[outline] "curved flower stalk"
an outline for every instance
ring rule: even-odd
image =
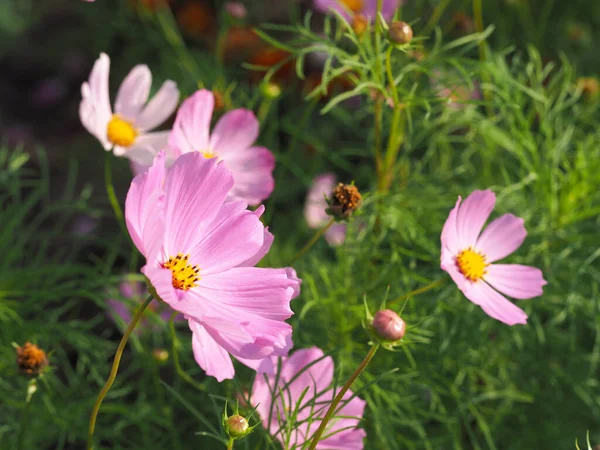
[[[299,291],[299,282],[292,269],[279,269],[251,267],[267,252],[273,237],[258,219],[264,208],[249,212],[245,201],[225,202],[234,183],[232,173],[217,159],[208,159],[198,152],[183,154],[167,171],[164,151],[160,152],[149,171],[133,179],[126,201],[126,224],[135,245],[146,258],[146,264],[142,269],[161,300],[184,315],[193,334],[193,348],[195,359],[205,372],[221,381],[235,376],[230,355],[258,367],[261,360],[272,355],[286,355],[290,346],[291,326],[284,321],[291,316],[290,301]]]
[[[257,205],[270,196],[274,188],[274,179],[272,174],[275,164],[275,158],[267,148],[253,145],[259,135],[259,122],[252,111],[245,109],[236,109],[223,114],[211,132],[210,128],[215,102],[213,93],[204,89],[198,91],[183,102],[178,112],[173,129],[169,136],[169,147],[174,157],[191,152],[198,152],[207,158],[216,158],[223,161],[232,174],[234,182],[233,187],[227,196],[228,200],[243,200],[252,205]]]
[[[257,375],[253,387],[251,399],[253,405],[256,405],[264,427],[270,433],[288,449],[300,449],[310,442],[338,389],[331,388],[334,372],[334,363],[330,356],[325,357],[321,349],[313,347],[295,351],[290,357],[280,359],[281,368],[278,375]],[[343,398],[342,405],[330,421],[322,439],[316,444],[316,449],[339,450],[359,450],[363,448],[363,440],[366,435],[365,431],[356,427],[363,415],[366,402],[358,397],[352,398],[352,391],[347,391]]]
[[[491,317],[510,325],[527,323],[527,313],[506,299],[501,293],[517,299],[527,299],[543,295],[543,286],[548,283],[544,280],[541,270],[533,267],[516,264],[491,264],[515,252],[522,244],[527,234],[523,220],[511,214],[505,214],[494,220],[483,231],[483,227],[495,205],[495,194],[489,190],[482,191],[478,190],[470,194],[463,203],[460,195],[445,224],[441,236],[441,268],[446,271],[469,300],[478,305]]]
[[[176,109],[179,98],[179,92],[175,82],[167,80],[149,102],[148,99],[152,83],[152,75],[147,65],[137,65],[129,73],[122,83],[117,94],[113,113],[109,96],[109,82],[110,60],[106,53],[102,53],[94,65],[88,81],[82,84],[82,99],[79,110],[80,118],[84,127],[101,142],[106,151],[112,150],[116,156],[125,157],[139,164],[150,165],[156,155],[167,143],[169,131],[149,132],[166,121]]]
[[[325,212],[329,206],[326,200],[326,196],[331,196],[336,184],[336,176],[332,173],[324,173],[314,178],[312,185],[308,192],[304,210],[305,220],[310,228],[317,229],[326,225],[332,218]],[[325,240],[332,246],[339,246],[345,241],[346,231],[346,225],[343,223],[333,223],[325,232]]]
[[[377,0],[314,0],[314,5],[315,9],[326,14],[330,14],[334,11],[338,12],[345,18],[350,21],[356,16],[362,16],[371,22],[375,21],[377,10]],[[405,1],[397,0],[383,0],[381,13],[385,20],[391,20],[396,10]]]

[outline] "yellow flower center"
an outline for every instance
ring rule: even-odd
[[[196,282],[201,279],[198,274],[200,269],[197,265],[192,265],[188,263],[189,255],[178,254],[174,257],[170,257],[162,266],[172,271],[172,284],[174,288],[186,291],[197,286]]]
[[[138,134],[137,130],[133,126],[132,124],[120,118],[119,115],[114,115],[109,122],[107,128],[107,136],[109,141],[114,144],[123,147],[128,147],[133,144]]]
[[[346,6],[348,9],[354,13],[356,13],[360,11],[362,11],[363,7],[364,0],[340,0],[342,4]]]
[[[485,256],[469,248],[462,251],[456,256],[456,263],[460,272],[468,279],[474,282],[482,278],[486,272],[486,268],[489,264],[485,263]]]
[[[200,153],[202,153],[203,156],[208,159],[215,158],[217,155],[211,150],[201,150]]]

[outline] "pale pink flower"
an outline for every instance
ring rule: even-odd
[[[122,298],[129,300],[129,302],[113,298],[106,301],[109,308],[107,312],[109,317],[113,322],[118,323],[117,316],[126,324],[130,323],[136,308],[142,304],[148,295],[148,292],[144,283],[132,281],[123,281],[119,286],[119,293]],[[169,321],[173,311],[166,307],[166,305],[155,302],[149,305],[147,311],[149,310],[158,315],[165,322]],[[145,328],[149,326],[153,329],[152,324],[145,313],[135,331],[139,333]],[[175,320],[181,320],[184,318],[180,315],[176,315]]]
[[[259,134],[259,123],[252,111],[245,109],[238,109],[227,112],[219,119],[211,133],[210,127],[214,106],[214,96],[212,92],[203,89],[198,91],[183,102],[178,112],[173,129],[169,137],[169,146],[174,156],[192,152],[199,152],[207,158],[216,158],[224,161],[226,166],[233,174],[234,184],[228,196],[228,200],[243,200],[252,205],[256,205],[270,196],[274,187],[273,173],[275,162],[274,156],[267,148],[253,145]]]
[[[274,354],[282,355],[287,352],[291,326],[285,322],[293,313],[290,307],[290,301],[298,291],[299,282],[289,270],[251,267],[268,250],[270,235],[258,218],[265,208],[260,208],[256,212],[248,211],[245,201],[224,202],[233,184],[233,176],[221,161],[205,158],[198,152],[188,153],[179,157],[170,169],[166,169],[165,153],[161,151],[147,172],[134,178],[126,198],[125,213],[128,230],[136,246],[146,258],[146,264],[142,269],[162,300],[185,316],[193,333],[193,349],[196,360],[206,373],[221,380],[235,376],[230,354],[242,360],[260,360]]]
[[[109,79],[110,59],[106,54],[102,53],[94,65],[89,80],[82,85],[82,99],[79,110],[81,122],[88,131],[98,139],[107,151],[112,150],[116,156],[123,156],[137,163],[149,166],[152,162],[154,157],[167,143],[169,131],[149,132],[167,120],[177,107],[179,92],[174,81],[166,80],[156,94],[148,101],[152,80],[151,72],[146,65],[137,65],[129,73],[118,90],[113,113],[109,97]]]
[[[489,190],[472,192],[461,205],[461,196],[451,211],[445,224],[441,236],[441,268],[446,271],[469,300],[478,305],[490,316],[509,325],[526,324],[527,314],[504,297],[502,293],[517,299],[528,299],[542,295],[543,287],[546,283],[540,270],[533,267],[515,264],[491,264],[511,254],[521,246],[527,234],[523,220],[511,214],[505,214],[492,221],[482,233],[483,227],[495,205],[495,194]]]
[[[331,14],[332,10],[336,11],[349,21],[356,15],[362,15],[370,21],[374,22],[376,17],[377,7],[377,0],[314,0],[314,5],[315,9],[326,14]],[[393,17],[399,5],[404,3],[404,1],[398,0],[383,0],[382,9],[382,15],[385,20],[391,20]]]
[[[328,207],[325,197],[330,197],[336,185],[336,176],[331,173],[325,173],[315,177],[308,193],[304,211],[305,219],[309,227],[315,229],[320,228],[327,224],[331,218],[326,211]],[[346,225],[342,223],[334,223],[325,233],[324,237],[330,246],[338,246],[344,243],[346,232]]]
[[[281,358],[281,369],[278,375],[257,375],[253,386],[251,400],[260,415],[264,428],[283,444],[286,437],[286,422],[294,411],[298,411],[287,449],[301,449],[306,442],[310,442],[329,406],[339,389],[333,389],[334,363],[330,356],[323,358],[324,354],[318,347],[296,350],[289,358]],[[363,450],[363,440],[366,435],[365,430],[357,428],[367,402],[357,397],[350,399],[353,395],[350,389],[344,396],[334,416],[329,422],[323,436],[328,436],[317,444],[316,448],[324,450]],[[301,396],[306,391],[300,405]],[[272,393],[276,393],[274,400]]]
[[[229,15],[237,19],[244,19],[247,15],[247,10],[244,4],[240,2],[234,1],[225,3],[225,9]]]

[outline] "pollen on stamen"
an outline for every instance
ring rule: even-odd
[[[161,266],[172,271],[172,284],[174,288],[186,291],[197,286],[197,282],[201,279],[199,275],[200,268],[196,265],[191,265],[188,261],[190,256],[179,253],[175,257],[171,257]]]
[[[486,256],[471,249],[473,248],[469,248],[460,252],[459,252],[456,258],[456,263],[459,271],[469,280],[475,282],[482,278],[486,273],[486,269],[489,264],[485,262],[485,257]]]
[[[107,137],[110,142],[121,147],[128,147],[132,145],[137,137],[138,133],[131,123],[123,119],[118,115],[114,115],[109,122],[107,126]]]

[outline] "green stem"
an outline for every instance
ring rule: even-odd
[[[25,448],[24,445],[25,437],[28,424],[29,412],[29,408],[31,401],[33,395],[37,389],[37,385],[36,384],[37,380],[33,379],[28,383],[27,396],[26,394],[25,404],[22,411],[20,420],[19,437],[18,435],[17,449],[22,450]]]
[[[377,178],[381,179],[383,175],[382,152],[383,104],[384,98],[377,97],[375,104],[375,158]],[[383,0],[377,0],[377,8],[375,24],[374,42],[374,46],[376,66],[375,65],[376,75],[381,84],[385,86],[383,68],[380,55],[381,37],[381,13],[383,4]]]
[[[123,213],[115,193],[112,177],[112,170],[111,166],[112,152],[106,152],[105,163],[105,182],[107,194],[116,218],[125,236],[128,236],[128,233],[125,224]]]
[[[303,256],[318,240],[334,223],[335,219],[332,217],[329,222],[316,232],[310,240],[294,257],[291,261],[290,264],[294,262]]]
[[[430,290],[443,284],[446,280],[446,277],[438,280],[420,288],[414,290],[395,299],[387,303],[390,304],[396,303],[406,299],[422,293]]]
[[[174,322],[174,318],[178,313],[176,310],[171,316],[169,323],[169,327],[172,340],[172,347],[173,359],[176,371],[179,376],[185,381],[191,385],[195,388],[201,391],[205,391],[205,387],[198,383],[188,374],[184,371],[180,364],[179,357],[179,349],[180,343],[177,337]]]
[[[475,25],[475,28],[478,33],[482,33],[484,25],[483,19],[482,4],[482,0],[473,0],[473,13]],[[481,40],[478,44],[480,61],[484,63],[486,59],[485,42]]]
[[[365,358],[350,377],[338,393],[330,405],[323,419],[312,440],[308,450],[315,450],[318,443],[325,430],[328,423],[336,411],[338,405],[341,401],[354,382],[360,375],[371,361],[379,347],[379,343],[370,348],[370,350]]]
[[[399,105],[399,97],[397,87],[395,82],[391,65],[391,56],[393,51],[393,47],[389,45],[386,55],[386,71],[390,88],[394,102],[394,106]]]
[[[234,443],[234,439],[230,437],[227,445],[227,450],[233,450]]]
[[[93,450],[93,438],[96,420],[103,400],[110,389],[116,378],[121,358],[126,345],[130,336],[145,310],[152,301],[154,297],[150,295],[143,305],[140,306],[136,312],[132,320],[125,331],[117,349],[109,376],[104,386],[98,396],[94,405],[90,419],[88,437],[88,450]]]
[[[451,2],[451,0],[442,0],[439,4],[434,10],[429,20],[423,29],[422,34],[423,36],[427,36],[434,29],[438,23],[445,10]]]

